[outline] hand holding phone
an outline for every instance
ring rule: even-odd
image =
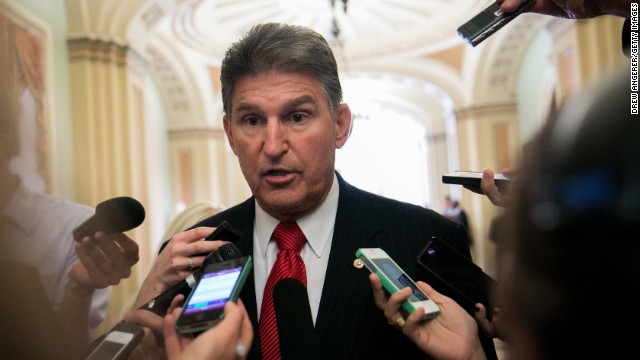
[[[456,171],[443,175],[442,176],[442,182],[446,184],[452,184],[468,186],[480,187],[483,174],[483,172],[479,171]],[[508,186],[509,180],[506,176],[500,173],[494,173],[494,180],[496,184],[499,188]]]
[[[242,237],[242,233],[238,230],[232,226],[226,221],[222,221],[211,234],[206,237],[205,240],[218,240],[230,242],[235,243]],[[201,253],[194,256],[207,256],[207,253]]]
[[[87,357],[86,360],[123,360],[128,358],[138,343],[142,340],[144,333],[142,328],[143,327],[137,324],[121,322],[112,328]]]
[[[407,300],[402,303],[402,308],[403,316],[406,317],[420,307],[424,309],[423,320],[430,319],[439,315],[440,309],[436,303],[429,298],[427,294],[418,287],[415,283],[393,260],[385,251],[379,248],[362,248],[357,250],[354,266],[360,268],[364,266],[370,271],[376,274],[380,279],[384,289],[390,294],[392,294],[406,287],[412,288],[412,294]]]
[[[224,306],[227,301],[236,301],[252,268],[252,256],[247,256],[222,262],[214,263],[205,267],[201,278],[187,299],[175,322],[175,327],[178,332],[185,334],[202,332],[215,325],[223,319],[224,311]]]
[[[467,42],[471,45],[475,47],[498,30],[536,3],[536,0],[523,0],[519,7],[515,11],[507,13],[502,11],[499,4],[495,2],[486,8],[457,29],[457,33]]]
[[[222,221],[210,235],[205,238],[205,240],[221,240],[231,242],[236,242],[242,237],[242,233],[229,224],[227,221]]]

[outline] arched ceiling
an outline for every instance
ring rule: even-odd
[[[194,0],[181,2],[171,21],[171,30],[177,39],[190,48],[217,58],[221,57],[228,45],[254,24],[264,22],[283,22],[311,27],[333,42],[342,44],[343,56],[349,58],[393,54],[419,50],[426,52],[462,44],[462,40],[458,37],[456,29],[491,1],[463,0],[348,0],[345,11],[343,0]],[[334,19],[339,33],[335,36]]]
[[[492,41],[504,36],[508,32],[506,28],[476,48],[472,48],[458,36],[455,29],[495,0],[348,0],[345,13],[343,0],[151,0],[139,14],[140,24],[149,31],[143,45],[158,79],[162,78],[160,87],[170,111],[176,114],[168,118],[198,119],[193,109],[210,107],[210,99],[218,97],[212,91],[215,85],[203,86],[203,80],[217,76],[210,71],[217,68],[228,46],[253,25],[265,22],[283,22],[311,27],[327,38],[333,45],[341,70],[358,73],[360,78],[365,74],[384,73],[391,74],[401,66],[402,79],[414,77],[414,82],[399,81],[395,75],[383,77],[371,75],[371,80],[377,80],[378,98],[404,98],[404,103],[415,100],[412,106],[395,103],[395,107],[404,108],[405,112],[416,114],[422,109],[425,119],[441,119],[443,112],[451,111],[455,105],[448,102],[442,103],[442,97],[425,90],[434,79],[447,79],[448,85],[455,84],[455,90],[447,95],[460,101],[467,80],[457,65],[447,64],[441,56],[428,59],[430,54],[445,54],[449,48],[460,57],[465,52],[484,53]],[[519,59],[526,46],[526,41],[519,43],[509,51],[499,51],[501,59]],[[194,97],[188,90],[197,88],[202,97]],[[442,129],[444,123],[440,122],[432,129]],[[408,83],[421,83],[418,89]],[[417,74],[420,67],[429,71]],[[510,68],[511,77],[518,71]],[[339,31],[336,37],[334,19]],[[478,61],[486,57],[479,56]]]

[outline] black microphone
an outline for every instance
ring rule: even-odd
[[[143,206],[136,200],[130,197],[123,196],[114,198],[104,201],[96,206],[94,215],[85,221],[73,230],[73,236],[76,241],[80,241],[84,236],[90,236],[99,231],[107,233],[119,233],[128,231],[140,225],[145,220],[145,211]]]
[[[199,281],[203,273],[203,269],[207,266],[212,264],[243,257],[242,253],[234,243],[227,242],[207,255],[204,260],[202,266],[177,284],[165,291],[147,303],[141,306],[139,309],[147,310],[164,317],[170,305],[173,298],[177,295],[181,294],[186,297]]]
[[[318,348],[312,316],[306,287],[298,280],[291,278],[284,278],[276,283],[273,294],[273,299],[279,338],[281,355],[283,360],[294,359],[319,359]]]

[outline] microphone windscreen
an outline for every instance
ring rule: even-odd
[[[221,262],[222,261],[239,258],[243,257],[243,255],[237,246],[233,243],[228,242],[222,245],[218,248],[216,252],[220,258]]]
[[[99,230],[109,233],[114,233],[125,232],[138,226],[145,220],[145,210],[141,203],[130,197],[123,196],[113,198],[105,201],[97,205],[94,216],[101,225]]]
[[[290,278],[286,278],[277,282],[274,288],[273,297],[274,306],[276,317],[282,359],[318,359],[318,349],[313,320],[306,287],[300,281]]]
[[[233,243],[227,242],[219,247],[215,250],[208,254],[203,261],[201,269],[211,264],[222,262],[228,260],[235,259],[243,257],[242,253],[237,246]]]

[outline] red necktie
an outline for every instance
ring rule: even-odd
[[[277,258],[267,280],[264,291],[259,322],[259,332],[262,356],[263,359],[268,360],[281,358],[275,311],[273,301],[273,291],[276,283],[283,278],[295,278],[307,286],[305,265],[299,253],[306,242],[306,238],[297,224],[294,222],[290,223],[280,223],[274,231],[273,238],[276,242],[279,250],[277,254]]]

